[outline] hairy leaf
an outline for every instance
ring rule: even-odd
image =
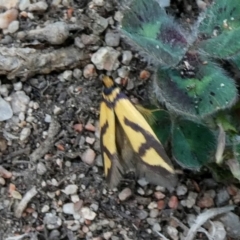
[[[169,110],[171,110],[181,114],[190,115],[194,117],[204,117],[212,114],[221,109],[230,108],[237,98],[237,90],[233,79],[232,79],[218,66],[210,62],[204,64],[201,62],[195,62],[195,76],[192,78],[183,77],[177,69],[169,69],[165,70],[158,68],[155,80],[155,92],[157,97],[160,102],[164,102]]]
[[[159,5],[156,1],[142,0],[134,0],[128,10],[124,14],[122,21],[122,32],[130,39],[144,52],[151,58],[159,64],[167,67],[176,65],[183,57],[187,49],[188,45],[188,41],[184,32],[180,28],[173,20],[172,17],[168,16],[165,12]]]
[[[172,136],[172,154],[179,164],[187,168],[194,169],[198,169],[205,164],[209,162],[209,158],[211,153],[215,151],[216,140],[212,132],[205,126],[192,121],[186,120],[182,120],[174,124]]]

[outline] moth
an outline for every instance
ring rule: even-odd
[[[121,179],[123,174],[130,170],[134,170],[137,177],[145,177],[147,181],[154,184],[164,186],[171,190],[172,190],[176,183],[176,176],[172,165],[162,145],[146,120],[143,116],[120,89],[120,88],[116,86],[111,78],[105,75],[102,80],[104,87],[102,93],[102,101],[100,107],[100,135],[101,149],[104,166],[104,172],[110,188],[116,187]]]

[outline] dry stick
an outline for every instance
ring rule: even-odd
[[[235,206],[226,206],[228,207],[216,208],[215,208],[208,210],[205,212],[199,215],[195,221],[195,222],[191,227],[189,231],[185,240],[193,240],[198,230],[205,222],[214,217],[221,214],[226,213],[230,211],[234,210]]]
[[[34,187],[29,190],[24,196],[18,205],[15,211],[15,215],[18,219],[19,218],[21,217],[24,210],[29,202],[38,192],[36,189],[35,185]]]
[[[44,50],[39,50],[31,48],[18,48],[14,47],[10,48],[6,47],[0,47],[0,75],[7,75],[7,79],[13,79],[17,77],[21,77],[26,79],[34,75],[39,74],[48,74],[53,71],[58,71],[78,67],[84,64],[84,61],[89,60],[89,54],[86,49],[81,49],[74,47],[67,47],[55,50],[51,48]]]
[[[48,132],[48,136],[44,142],[32,153],[29,155],[30,161],[36,161],[45,155],[50,149],[53,146],[55,137],[58,133],[60,129],[60,124],[53,118],[50,124],[50,126]]]

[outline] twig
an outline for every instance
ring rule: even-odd
[[[48,136],[44,142],[32,153],[31,152],[30,157],[29,155],[30,161],[36,161],[42,157],[49,151],[52,146],[53,146],[55,137],[58,133],[60,129],[60,124],[53,118],[48,131]]]
[[[18,219],[19,218],[21,217],[24,210],[29,202],[38,192],[36,189],[35,185],[34,187],[29,190],[24,196],[18,205],[15,211],[15,215]]]
[[[205,212],[199,215],[195,221],[195,222],[191,227],[189,231],[185,240],[193,240],[198,230],[205,222],[214,217],[221,214],[226,213],[230,211],[234,210],[235,207],[233,206],[226,206],[228,207],[216,208],[215,208],[208,210]]]

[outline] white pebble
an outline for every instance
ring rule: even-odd
[[[12,21],[9,25],[7,31],[10,33],[16,33],[14,32],[18,31],[19,27],[19,21],[15,20],[16,21]]]
[[[27,128],[23,128],[20,134],[20,138],[19,136],[20,141],[24,141],[29,137],[31,133],[31,129],[26,127]]]
[[[22,88],[22,82],[17,82],[13,84],[14,90],[16,91],[20,91]]]
[[[66,186],[64,190],[61,191],[68,195],[75,194],[77,192],[78,186],[74,184],[69,184],[71,185]]]
[[[42,213],[45,213],[49,211],[50,207],[48,205],[44,205],[41,210]]]
[[[30,4],[30,0],[21,0],[19,5],[19,9],[22,11],[23,11],[28,8]]]
[[[96,216],[96,213],[91,210],[91,209],[87,207],[83,207],[81,210],[81,214],[84,219],[90,220],[94,220]]]
[[[43,120],[47,123],[50,123],[51,121],[52,120],[50,115],[49,114],[45,114],[45,119]]]

